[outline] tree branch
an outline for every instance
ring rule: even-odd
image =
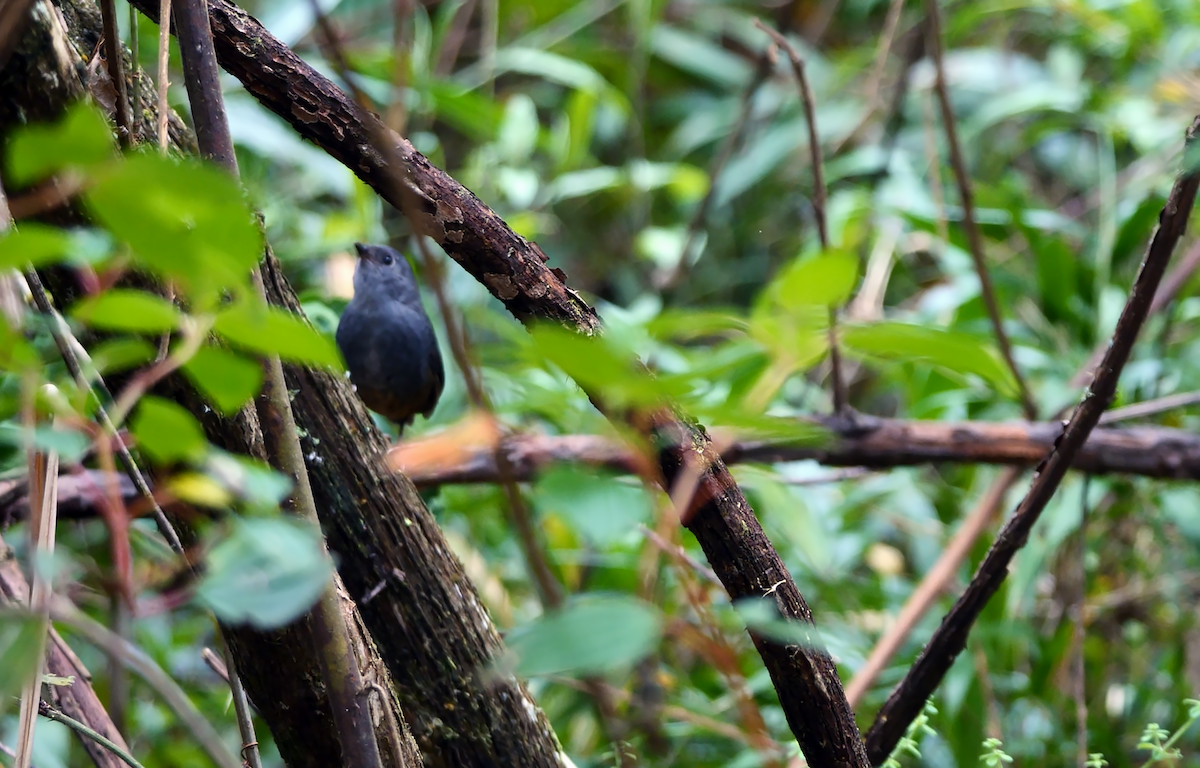
[[[951,164],[959,191],[960,202],[963,210],[963,226],[966,231],[969,249],[980,281],[980,292],[992,325],[999,349],[1017,384],[1024,412],[1028,419],[1036,418],[1037,410],[1025,381],[1013,357],[1009,338],[1003,327],[1003,320],[986,264],[981,233],[975,216],[972,186],[957,134],[956,125],[945,76],[942,35],[938,0],[927,1],[932,58],[936,69],[935,88],[949,149]]]
[[[1200,184],[1200,177],[1195,168],[1195,136],[1200,127],[1198,116],[1187,132],[1183,161],[1185,166],[1174,185],[1159,218],[1159,222],[1103,360],[1088,393],[1067,424],[1052,453],[1037,472],[1029,492],[1000,533],[965,592],[949,612],[911,669],[880,711],[866,738],[869,755],[876,766],[885,760],[963,648],[973,622],[1003,582],[1013,556],[1024,545],[1030,531],[1115,394],[1120,373],[1128,359],[1176,244],[1183,236]]]
[[[814,460],[824,465],[884,468],[946,462],[1032,466],[1046,457],[1062,429],[1058,422],[947,422],[880,419],[857,414],[854,423],[827,417],[811,418],[811,424],[829,430],[830,441],[822,445],[767,441],[741,441],[732,443],[721,456],[729,464]],[[1173,479],[1200,479],[1200,436],[1191,431],[1157,427],[1101,428],[1092,431],[1071,467],[1094,474],[1124,474]],[[464,443],[460,438],[435,435],[397,445],[390,450],[390,462],[421,488],[453,483],[495,483],[502,476],[494,461],[495,442]],[[518,480],[529,481],[543,468],[555,462],[579,462],[635,474],[645,461],[629,446],[598,435],[512,435],[504,441],[504,454]]]
[[[381,768],[381,758],[363,689],[361,673],[351,647],[350,638],[332,580],[325,587],[309,614],[317,653],[345,763],[364,768]],[[192,114],[201,153],[238,180],[239,172],[225,109],[205,0],[183,0],[175,4],[174,16]],[[255,400],[270,463],[291,478],[294,491],[286,504],[294,514],[315,525],[320,525],[279,356],[271,354],[263,361],[266,371],[262,395]],[[252,732],[243,738],[251,753],[251,765],[257,764],[257,741]],[[253,270],[253,283],[263,299],[267,298],[259,268]],[[233,667],[228,670],[236,701],[241,687]],[[238,719],[249,724],[248,715]]]
[[[512,231],[499,216],[397,136],[386,154],[375,147],[374,137],[387,129],[244,13],[224,0],[212,0],[208,6],[221,66],[243,82],[251,94],[352,170],[403,213],[409,207],[399,194],[414,194],[421,202],[411,220],[416,229],[437,241],[450,256],[481,282],[521,321],[550,320],[589,336],[600,330],[596,312],[562,282],[562,274],[546,268],[542,251]],[[661,450],[658,457],[665,487],[670,487],[689,456],[702,463],[703,473],[693,505],[683,522],[695,534],[731,598],[770,597],[783,616],[812,623],[812,614],[744,497],[704,432],[666,408],[642,421]],[[823,651],[794,644],[783,645],[751,633],[776,688],[787,720],[808,759],[815,764],[866,765],[863,745],[831,657]],[[343,542],[343,571],[351,558],[376,561],[355,565],[378,570],[381,563],[376,550],[364,551],[360,518],[352,535]],[[342,391],[327,381],[312,384],[316,398]],[[408,164],[408,169],[388,168],[386,158],[394,154]],[[384,572],[376,584],[365,584],[362,595],[396,577]],[[148,0],[133,0],[138,8],[151,16],[156,11]],[[394,658],[388,663],[399,677],[404,663]],[[395,631],[393,615],[378,626]],[[316,451],[328,458],[327,440]],[[394,537],[396,532],[380,528],[377,533]],[[369,624],[373,611],[362,608]],[[345,423],[329,429],[345,432]],[[351,476],[363,469],[346,467]],[[412,539],[411,529],[401,538]]]

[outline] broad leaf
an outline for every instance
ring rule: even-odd
[[[319,529],[283,518],[275,517],[238,520],[230,536],[209,552],[207,572],[197,591],[197,599],[211,610],[223,621],[236,624],[247,623],[259,629],[269,629],[287,624],[310,608],[320,595],[333,572],[332,563],[324,551]]]
[[[8,182],[17,185],[29,184],[64,168],[88,168],[112,159],[114,155],[113,132],[106,119],[98,109],[85,103],[80,102],[70,108],[62,120],[54,124],[25,126],[15,130],[8,149]]]
[[[204,346],[182,367],[185,375],[217,410],[226,415],[234,414],[252,397],[258,392],[263,380],[263,369],[259,363],[220,347]]]
[[[228,342],[244,349],[266,355],[275,354],[288,361],[319,367],[326,367],[339,371],[343,369],[341,354],[333,340],[317,331],[300,317],[284,310],[255,302],[245,301],[219,313],[213,330]]]
[[[769,290],[775,300],[786,309],[811,306],[833,306],[841,304],[849,298],[857,281],[858,269],[858,259],[853,253],[841,250],[834,250],[807,258],[801,258],[792,262],[775,281]]]
[[[176,329],[182,314],[170,301],[148,292],[130,289],[113,289],[80,302],[72,312],[74,318],[98,330],[152,333],[162,333]]]
[[[163,463],[196,459],[204,455],[207,445],[203,431],[193,416],[181,406],[171,401],[152,396],[143,396],[131,422],[131,428],[140,449],[156,462]]]
[[[37,267],[62,260],[71,250],[71,239],[63,230],[36,223],[26,223],[17,228],[12,228],[0,234],[0,269],[22,269],[29,265]]]
[[[533,487],[533,501],[543,515],[553,513],[558,514],[597,545],[603,547],[614,543],[650,519],[651,503],[643,488],[623,483],[615,477],[591,472],[583,468],[570,465],[557,465],[541,475]]]
[[[570,672],[597,673],[633,663],[653,650],[661,635],[662,619],[656,608],[642,601],[628,597],[606,596],[582,598],[572,601],[564,610],[545,615],[532,623],[512,631],[507,639],[510,651],[517,658],[516,673],[523,677]]]
[[[131,246],[135,259],[147,269],[181,286],[197,310],[212,308],[224,289],[236,293],[248,287],[250,271],[262,254],[262,235],[250,207],[236,181],[217,168],[190,161],[177,161],[146,153],[107,168],[84,195],[91,210],[113,235]]]
[[[840,336],[846,347],[867,356],[886,360],[913,361],[924,361],[960,374],[974,374],[991,383],[1007,394],[1015,393],[1016,385],[1011,372],[1005,365],[991,343],[971,335],[921,326],[892,322],[843,328]]]
[[[0,696],[15,695],[35,672],[39,648],[38,636],[47,630],[41,621],[34,617],[6,612],[0,615]]]
[[[124,336],[105,340],[89,351],[94,366],[102,375],[126,370],[154,360],[157,348],[143,337]]]

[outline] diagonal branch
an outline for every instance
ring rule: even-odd
[[[308,615],[344,761],[363,768],[379,768],[382,764],[369,709],[362,695],[362,677],[352,647],[345,616],[341,612],[334,582],[329,581]],[[238,180],[239,173],[225,109],[205,0],[183,0],[176,3],[174,17],[192,114],[201,154]],[[279,355],[270,355],[264,360],[265,376],[262,395],[255,402],[271,464],[291,479],[294,491],[286,504],[293,513],[316,526],[320,524]],[[257,742],[251,730],[243,739],[251,754],[250,765],[258,765]],[[263,299],[267,298],[260,269],[253,269],[253,282]],[[228,670],[235,695],[241,690],[233,666]],[[249,722],[243,712],[238,721]]]
[[[1200,125],[1198,116],[1187,132],[1184,155],[1184,169],[1176,181],[1160,215],[1159,222],[1103,360],[1088,393],[1067,424],[1052,453],[1036,473],[1030,491],[1000,533],[971,582],[937,630],[909,672],[881,709],[865,740],[873,765],[882,764],[963,648],[973,622],[1003,582],[1013,556],[1023,546],[1033,526],[1115,394],[1119,376],[1128,359],[1177,242],[1182,238],[1200,186],[1200,175],[1194,167],[1195,138]]]
[[[1037,410],[1026,384],[1014,360],[1009,339],[1003,327],[1003,321],[985,260],[982,238],[975,216],[972,187],[957,135],[956,125],[946,82],[940,15],[938,0],[928,0],[929,33],[932,57],[936,68],[935,88],[948,144],[951,164],[958,188],[963,212],[963,225],[967,235],[969,249],[979,278],[981,295],[991,322],[1000,351],[1018,386],[1023,409],[1027,418],[1036,419]]]
[[[221,66],[241,80],[254,97],[351,169],[402,212],[408,207],[394,189],[402,185],[421,200],[412,222],[415,229],[431,237],[523,322],[552,320],[587,336],[600,330],[595,311],[562,282],[562,274],[546,268],[542,251],[512,231],[497,214],[394,134],[392,152],[380,152],[373,136],[386,130],[375,116],[369,115],[246,14],[224,0],[210,0],[209,12]],[[670,488],[689,456],[702,463],[703,474],[685,525],[694,533],[732,599],[770,596],[783,616],[811,623],[813,615],[706,433],[669,410],[661,409],[644,420],[656,443],[665,486]],[[751,634],[778,693],[784,713],[803,750],[813,764],[865,765],[863,746],[832,658],[825,652],[793,644],[787,645]],[[385,161],[393,153],[409,165],[405,175]],[[134,0],[134,5],[152,17],[156,10],[149,0]],[[406,185],[393,182],[407,174]]]
[[[813,189],[812,202],[822,251],[829,251],[828,223],[826,210],[827,193],[820,140],[816,120],[815,100],[807,77],[804,62],[785,35],[767,26],[757,19],[754,25],[768,35],[775,45],[782,49],[789,59],[797,85],[807,124],[810,159],[813,176]],[[836,414],[843,414],[848,406],[846,386],[837,339],[837,308],[830,305],[827,335],[829,347],[833,408]]]

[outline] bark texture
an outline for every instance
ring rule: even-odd
[[[1046,457],[1062,430],[1060,422],[944,422],[891,419],[857,416],[852,420],[836,417],[819,417],[809,420],[812,425],[827,430],[827,439],[809,444],[780,441],[736,441],[721,453],[726,463],[767,463],[812,460],[828,466],[884,468],[935,463],[970,463],[1033,466]],[[495,451],[502,449],[511,478],[522,481],[533,479],[540,469],[555,462],[572,461],[636,473],[645,461],[628,446],[599,435],[520,435],[506,437],[501,444],[454,445],[454,451],[425,451],[438,437],[404,443],[391,449],[391,462],[421,488],[450,483],[496,483],[502,478]],[[1092,432],[1071,467],[1092,474],[1118,473],[1168,479],[1200,479],[1200,435],[1184,430],[1160,427],[1100,427]],[[446,462],[430,460],[426,456],[446,457]]]
[[[551,321],[589,336],[599,331],[599,318],[591,307],[564,284],[562,271],[547,269],[543,251],[512,231],[494,211],[355,104],[333,84],[302,61],[247,14],[225,0],[209,0],[209,11],[220,65],[240,80],[251,94],[309,139],[345,164],[411,220],[416,229],[430,236],[523,322]],[[812,622],[812,614],[737,485],[701,427],[666,409],[638,418],[659,449],[658,461],[665,487],[671,488],[684,467],[698,464],[700,474],[695,501],[683,519],[701,545],[732,599],[771,598],[783,616]],[[819,765],[867,766],[866,754],[831,656],[811,645],[781,645],[756,636],[754,642],[773,681],[788,722],[809,762]],[[133,5],[154,18],[158,4],[150,0],[133,0]],[[378,640],[382,629],[371,620],[373,612],[360,602],[364,617]],[[382,152],[375,145],[375,136],[389,136],[394,145]],[[371,557],[374,542],[355,542],[361,555]],[[395,576],[384,572],[377,583],[361,585],[369,590]],[[397,679],[404,674],[380,647]],[[404,168],[389,168],[388,158],[397,158]],[[355,580],[342,573],[353,593]],[[380,543],[392,534],[380,528]],[[340,534],[327,530],[332,545]],[[419,740],[423,726],[414,724]],[[323,517],[325,525],[337,522]]]
[[[271,730],[283,758],[291,768],[321,768],[340,764],[341,753],[307,623],[300,622],[276,631],[260,632],[247,627],[222,627],[249,697]],[[38,0],[33,18],[20,45],[0,73],[0,142],[19,124],[56,120],[70,102],[90,96],[111,112],[115,106],[104,66],[82,58],[96,48],[102,22],[97,6],[87,0],[64,0],[58,5]],[[390,679],[351,604],[350,625],[357,630],[355,644],[363,655],[362,663],[375,671],[371,703],[386,767],[399,768],[420,765],[419,753],[404,723]],[[201,418],[215,443],[227,449],[261,456],[261,436],[253,420],[218,421],[193,393],[181,385],[180,397]],[[172,150],[194,153],[196,141],[173,113],[168,120]],[[141,108],[133,112],[149,117],[140,124],[142,140],[150,139],[154,121],[153,89],[143,80]],[[60,301],[76,298],[76,286],[62,275],[54,276],[60,279],[46,281],[57,288]],[[21,495],[21,487],[6,488],[3,497]],[[183,534],[188,528],[176,520]]]

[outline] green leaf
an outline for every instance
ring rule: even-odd
[[[210,609],[223,621],[236,624],[247,623],[259,629],[269,629],[287,624],[310,608],[324,589],[333,571],[332,564],[322,548],[320,531],[314,527],[283,518],[238,519],[229,537],[212,549],[207,559],[208,569],[196,592],[197,600]]]
[[[128,370],[153,360],[157,351],[156,347],[144,338],[131,336],[124,336],[105,340],[89,351],[94,366],[102,374],[106,374]]]
[[[104,293],[80,302],[72,312],[72,317],[92,327],[100,330],[151,333],[161,333],[176,329],[182,314],[170,301],[148,292],[130,289],[112,289]]]
[[[232,344],[263,355],[278,354],[282,359],[311,366],[331,368],[340,372],[343,368],[340,351],[331,339],[317,331],[302,318],[285,310],[247,301],[236,305],[220,313],[215,321],[214,332]]]
[[[553,467],[539,477],[533,487],[533,501],[541,514],[557,513],[600,547],[611,545],[650,519],[651,503],[643,488],[622,483],[614,476],[589,471],[577,466],[562,464]]]
[[[199,424],[191,414],[177,403],[152,396],[143,396],[131,423],[131,430],[137,440],[139,448],[159,464],[199,458],[205,453],[207,445],[204,434]]]
[[[577,384],[590,393],[597,393],[615,408],[637,404],[652,405],[670,397],[683,394],[684,388],[653,377],[638,362],[636,355],[620,347],[606,337],[589,337],[574,333],[555,325],[543,324],[534,327],[531,332],[535,352],[539,354],[542,361],[553,363],[574,379]]]
[[[277,508],[291,491],[292,485],[290,478],[274,470],[263,462],[213,449],[207,457],[204,469],[207,474],[217,480],[228,490],[252,505],[267,508]]]
[[[635,662],[652,651],[658,642],[662,626],[661,616],[655,607],[637,599],[621,596],[591,596],[574,600],[562,611],[547,614],[532,623],[514,630],[507,637],[509,651],[517,658],[516,673],[523,677],[570,672],[598,673]]]
[[[259,363],[220,347],[204,346],[183,366],[183,372],[192,383],[217,410],[226,415],[234,414],[251,398],[258,392],[263,380],[263,370]]]
[[[92,443],[86,434],[72,429],[43,426],[34,428],[33,439],[33,446],[42,451],[56,451],[60,456],[60,460],[66,463],[78,462],[86,452]]]
[[[40,644],[39,635],[47,630],[36,617],[6,612],[0,615],[0,696],[15,695],[20,689],[35,673]]]
[[[114,155],[113,132],[100,110],[82,102],[71,107],[61,121],[51,124],[25,126],[15,130],[8,149],[8,182],[17,185],[25,185],[43,178],[60,169],[69,167],[88,168],[112,159]]]
[[[28,265],[38,267],[59,261],[71,251],[71,239],[63,230],[36,223],[28,223],[4,232],[0,237],[0,269],[23,269]]]
[[[39,426],[34,429],[30,441],[30,434],[26,428],[13,422],[0,423],[0,445],[5,445],[24,450],[31,448],[42,452],[57,451],[65,464],[79,461],[86,452],[91,443],[87,435],[76,430],[46,426]]]
[[[13,331],[4,317],[0,314],[0,370],[23,371],[37,368],[41,366],[42,362],[35,348],[25,340],[23,334]]]
[[[833,306],[841,304],[849,298],[857,281],[858,269],[858,259],[853,253],[843,250],[832,250],[815,256],[795,260],[777,277],[769,290],[777,301],[785,308],[813,306]]]
[[[129,244],[138,263],[152,272],[179,285],[199,311],[213,307],[225,289],[236,294],[248,290],[250,271],[262,255],[262,234],[249,205],[236,181],[219,169],[192,161],[176,161],[153,154],[135,156],[104,171],[84,195],[90,209],[115,237]]]
[[[971,335],[939,329],[894,322],[884,322],[875,324],[846,327],[841,330],[840,337],[846,347],[866,356],[886,360],[923,361],[960,374],[973,374],[991,383],[1006,394],[1011,395],[1017,392],[1015,380],[991,343]]]

